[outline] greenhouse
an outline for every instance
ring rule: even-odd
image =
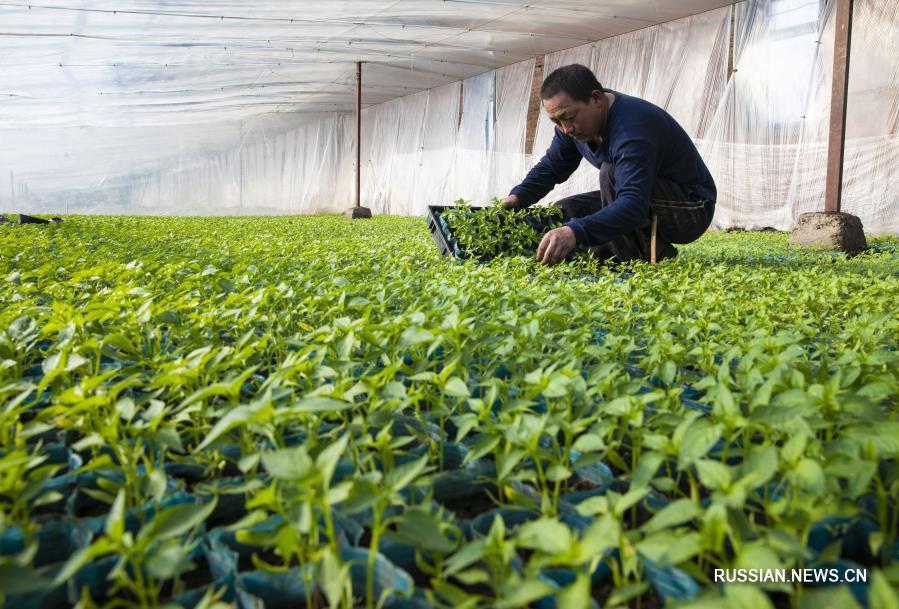
[[[315,609],[898,608],[899,592],[899,0],[377,0],[303,1],[11,0],[0,3],[0,601],[3,609]]]

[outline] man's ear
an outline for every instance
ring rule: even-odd
[[[600,103],[601,101],[604,97],[604,92],[600,90],[593,90],[591,93],[591,99],[596,103]]]

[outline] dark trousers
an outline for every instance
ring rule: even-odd
[[[678,254],[672,243],[685,244],[697,240],[710,226],[714,212],[714,202],[701,199],[680,185],[663,178],[656,178],[651,197],[650,213],[647,217],[644,225],[605,244],[589,248],[592,254],[603,259],[611,259],[623,262],[634,260],[650,260],[651,250],[651,221],[653,214],[657,219],[657,259],[673,258]],[[567,197],[556,202],[563,210],[567,218],[582,217],[594,213],[615,201],[614,165],[605,162],[600,169],[600,190]]]

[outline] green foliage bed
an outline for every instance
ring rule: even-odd
[[[439,256],[421,219],[378,217],[368,222],[321,216],[297,218],[69,218],[59,226],[0,226],[0,594],[7,607],[211,607],[537,607],[893,607],[897,601],[899,459],[899,315],[899,239],[874,239],[874,251],[854,258],[791,250],[779,234],[710,234],[665,263],[609,267],[583,261],[547,269],[522,256],[463,263]],[[853,585],[794,583],[714,584],[715,569],[757,568],[867,569],[867,582]]]

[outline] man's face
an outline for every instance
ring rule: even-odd
[[[590,99],[586,102],[572,100],[567,93],[561,92],[550,98],[543,101],[543,105],[550,119],[563,133],[583,142],[589,142],[602,133],[605,125],[606,109],[606,97],[601,91],[593,91]]]

